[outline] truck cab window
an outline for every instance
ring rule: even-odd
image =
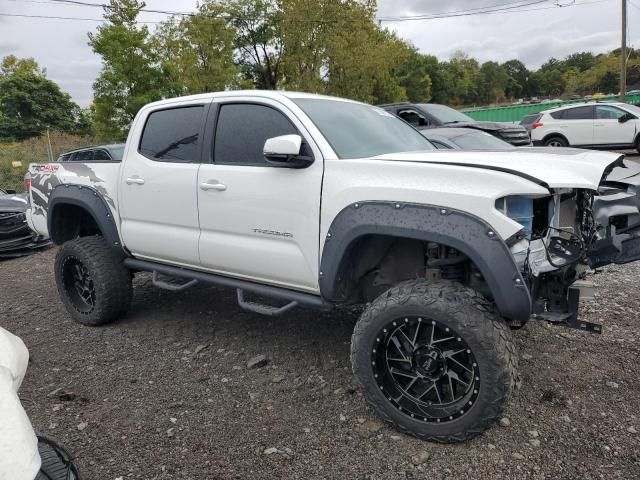
[[[298,130],[284,114],[274,108],[265,105],[242,103],[236,104],[223,104],[220,108],[217,124],[214,146],[214,163],[219,164],[230,164],[264,166],[268,165],[263,154],[263,148],[267,139],[283,135],[294,134],[299,134]],[[301,154],[310,154],[305,152],[309,147],[303,142],[301,149]]]
[[[199,148],[204,108],[199,105],[161,110],[152,112],[148,118],[141,137],[139,148],[140,153],[151,160],[169,162],[199,162]]]

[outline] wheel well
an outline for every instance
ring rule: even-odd
[[[444,244],[415,239],[375,234],[360,237],[354,241],[345,253],[340,263],[338,279],[338,288],[351,304],[371,301],[390,288],[402,281],[419,278],[426,278],[434,280],[444,279],[453,280],[469,286],[488,298],[492,298],[490,290],[480,272],[471,259],[457,249]]]
[[[83,208],[76,205],[63,203],[55,205],[53,209],[50,213],[52,216],[50,236],[53,241],[57,244],[61,244],[67,241],[75,238],[102,234],[93,215]]]
[[[545,142],[551,138],[557,137],[563,139],[569,146],[569,142],[568,140],[564,135],[560,133],[554,132],[555,133],[550,133],[545,136],[542,140],[544,142]]]

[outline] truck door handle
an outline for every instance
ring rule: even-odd
[[[139,185],[143,185],[145,182],[145,180],[139,177],[135,176],[133,177],[128,177],[126,180],[126,184],[130,185],[134,184]]]
[[[208,180],[208,181],[200,184],[200,188],[205,191],[211,190],[224,191],[228,188],[227,187],[226,185],[221,183],[216,180]]]

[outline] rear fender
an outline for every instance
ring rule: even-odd
[[[63,205],[72,205],[84,209],[94,220],[100,232],[109,245],[119,252],[123,254],[123,246],[111,211],[106,201],[95,188],[81,185],[63,184],[55,187],[50,194],[48,202],[48,212],[47,223],[51,238],[56,244],[60,244],[64,241],[57,226],[59,220]]]

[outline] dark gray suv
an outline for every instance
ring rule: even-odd
[[[438,104],[416,103],[397,103],[393,104],[380,105],[380,107],[404,120],[420,130],[437,127],[465,127],[487,132],[498,138],[515,146],[529,146],[531,142],[530,137],[526,129],[519,125],[508,123],[481,121],[477,121],[461,112],[447,106]]]

